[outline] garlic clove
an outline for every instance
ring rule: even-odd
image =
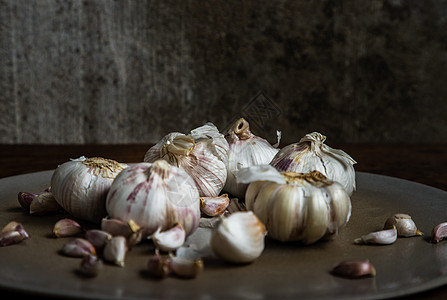
[[[2,233],[12,231],[16,231],[20,233],[24,239],[26,239],[30,238],[29,234],[27,233],[22,224],[19,223],[14,221],[12,221],[3,227],[1,231]]]
[[[226,215],[231,214],[236,212],[247,211],[246,205],[245,205],[244,201],[241,201],[237,198],[231,198],[228,206],[226,209],[225,213]]]
[[[89,229],[91,230],[87,230],[85,234],[85,238],[93,245],[98,252],[102,252],[104,248],[107,243],[112,239],[112,235],[109,233],[105,231],[97,229]]]
[[[211,217],[223,214],[228,206],[230,202],[230,200],[228,196],[228,194],[224,194],[217,197],[200,197],[200,206],[201,212],[208,216],[212,216]]]
[[[150,257],[147,264],[147,268],[148,274],[152,277],[159,278],[163,278],[167,277],[170,273],[171,272],[170,265],[170,258],[167,256],[163,256],[158,253],[156,253]]]
[[[179,277],[184,278],[193,278],[197,276],[201,273],[204,267],[203,260],[201,259],[192,260],[175,256],[170,257],[168,262],[171,273]]]
[[[37,195],[37,194],[26,192],[19,192],[18,195],[18,201],[21,206],[25,211],[29,213],[31,203]]]
[[[349,278],[374,277],[376,274],[376,270],[374,266],[367,260],[346,260],[337,264],[332,268],[331,273],[335,275],[344,277]]]
[[[57,202],[54,196],[51,192],[42,192],[44,193],[37,194],[31,202],[29,208],[29,213],[32,215],[43,215],[52,213],[61,210],[62,208]]]
[[[83,257],[79,266],[79,272],[84,276],[89,277],[93,277],[97,276],[102,269],[103,265],[102,261],[95,255],[89,254],[84,256]]]
[[[185,231],[181,224],[177,223],[176,225],[169,229],[165,231],[161,231],[161,227],[152,235],[152,239],[155,245],[159,250],[167,252],[175,251],[175,250],[183,245],[185,241],[186,237]]]
[[[372,232],[354,240],[355,245],[356,244],[375,244],[386,245],[391,244],[395,242],[397,238],[397,230],[395,225],[393,225],[393,227],[389,229],[379,230],[381,231]]]
[[[14,230],[9,230],[11,231],[4,231],[0,233],[0,245],[1,247],[6,246],[17,244],[26,239],[26,237],[18,231]]]
[[[446,237],[447,237],[447,222],[442,222],[434,227],[432,230],[432,237],[431,242],[434,243],[438,243]]]
[[[387,219],[384,225],[384,229],[388,229],[393,227],[391,226],[396,226],[398,236],[407,237],[416,236],[420,236],[424,234],[419,230],[417,228],[415,223],[412,219],[408,214],[398,213],[399,214],[395,214]]]
[[[128,237],[133,233],[132,229],[129,225],[129,223],[118,219],[103,218],[101,222],[101,230],[105,231],[109,233],[113,236],[123,236],[127,238]]]
[[[125,257],[128,250],[127,241],[125,237],[123,236],[114,236],[105,246],[103,252],[103,257],[105,260],[114,264],[121,267],[124,267],[125,261]]]
[[[226,261],[234,263],[248,263],[253,261],[260,256],[264,249],[264,239],[267,232],[264,225],[252,211],[245,212],[237,212],[232,214],[227,217],[222,217],[220,223],[214,228],[210,243],[212,249],[215,254]]]
[[[83,232],[84,231],[80,224],[72,219],[65,218],[56,222],[53,229],[53,233],[55,237],[68,237],[77,235]]]
[[[66,243],[63,247],[61,251],[64,255],[72,257],[84,257],[82,256],[93,254],[91,255],[96,255],[96,250],[92,244],[87,240],[82,238],[75,238],[70,241]]]

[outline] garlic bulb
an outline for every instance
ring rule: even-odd
[[[251,133],[248,122],[243,117],[233,124],[225,136],[229,144],[229,148],[227,174],[227,180],[223,190],[229,193],[236,197],[242,198],[244,197],[247,186],[246,184],[236,182],[236,174],[239,169],[249,167],[253,165],[269,164],[272,158],[280,151],[276,148],[279,144],[280,137],[281,133],[277,130],[278,142],[273,146],[266,140]]]
[[[212,123],[208,123],[193,130],[187,135],[176,132],[171,133],[162,138],[159,142],[147,151],[144,158],[144,162],[153,162],[159,159],[163,159],[167,161],[172,165],[182,169],[192,177],[198,189],[200,196],[218,196],[225,183],[227,175],[226,169],[229,147],[227,142],[224,137]]]
[[[355,178],[355,173],[353,165],[357,162],[342,150],[334,149],[324,144],[326,137],[318,132],[313,132],[304,136],[298,143],[290,144],[279,151],[273,159],[270,164],[281,172],[285,172],[289,171],[303,173],[307,173],[315,170],[320,172],[329,179],[340,183],[351,196],[356,187]]]
[[[151,235],[159,228],[163,230],[169,229],[177,223],[182,225],[187,235],[191,234],[198,226],[200,218],[200,203],[198,192],[193,180],[186,172],[179,168],[172,166],[163,160],[158,160],[153,163],[141,163],[130,166],[122,171],[115,179],[108,194],[106,204],[107,212],[111,218],[127,221],[133,220],[137,224],[143,228],[143,236]]]
[[[268,234],[271,238],[281,241],[299,241],[305,244],[311,244],[323,238],[335,236],[340,228],[348,222],[351,212],[351,202],[349,196],[340,184],[329,180],[319,172],[303,173],[287,172],[281,173],[269,165],[261,165],[239,170],[237,176],[238,180],[244,183],[250,183],[247,189],[245,198],[247,210],[252,210],[267,227]]]
[[[214,253],[219,257],[229,262],[236,263],[248,263],[253,261],[261,255],[264,249],[264,240],[266,233],[266,229],[264,225],[252,211],[245,212],[237,212],[232,214],[227,217],[222,217],[221,221],[214,229],[210,242],[211,247]]]
[[[99,157],[86,158],[84,156],[64,163],[57,167],[51,178],[51,190],[56,200],[63,209],[75,217],[92,222],[100,222],[102,218],[106,216],[106,212],[105,203],[108,191],[116,175],[124,169],[127,165],[118,163],[116,161]]]

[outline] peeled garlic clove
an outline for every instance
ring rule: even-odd
[[[374,277],[376,275],[376,271],[373,265],[367,260],[347,260],[339,263],[332,268],[331,273],[335,275],[350,278],[357,278],[370,276]]]
[[[148,150],[145,155],[144,161],[152,163],[160,159],[164,159],[172,165],[180,168],[186,172],[193,179],[200,196],[218,196],[224,185],[227,177],[227,163],[229,146],[224,137],[212,123],[208,123],[193,130],[188,135],[176,132],[171,133],[162,138],[159,142]]]
[[[159,278],[163,278],[169,275],[171,271],[170,266],[170,258],[166,256],[161,256],[158,252],[150,257],[147,264],[147,268],[148,274],[152,277]]]
[[[236,263],[248,263],[253,261],[260,256],[264,249],[264,239],[267,232],[265,226],[251,210],[246,212],[237,212],[232,214],[227,217],[223,217],[218,225],[214,228],[210,243],[213,251],[217,256],[229,262]]]
[[[82,260],[81,260],[79,268],[79,272],[83,275],[87,277],[93,277],[97,276],[102,269],[103,265],[102,261],[95,255],[89,254],[84,256],[83,256]]]
[[[339,182],[350,196],[356,188],[355,177],[355,171],[353,165],[357,163],[353,158],[343,151],[338,149],[334,149],[323,143],[327,137],[317,132],[313,132],[305,135],[298,143],[291,144],[281,149],[275,156],[270,163],[274,167],[281,172],[287,172],[308,173],[315,170],[320,172],[332,181]]]
[[[107,197],[107,210],[111,218],[125,221],[132,220],[143,228],[143,237],[151,236],[159,227],[164,228],[169,228],[177,223],[181,223],[187,235],[195,231],[199,224],[200,214],[199,194],[193,179],[182,169],[172,166],[164,160],[158,160],[153,163],[141,163],[130,166],[121,172],[114,181]]]
[[[83,229],[79,223],[71,219],[65,218],[56,222],[54,226],[53,231],[54,236],[59,237],[68,237],[77,235],[83,232]]]
[[[175,250],[183,245],[186,237],[185,232],[181,224],[177,224],[169,229],[165,231],[161,231],[161,227],[152,235],[152,239],[155,245],[159,250],[167,252],[175,251]]]
[[[127,245],[127,241],[125,237],[123,236],[114,236],[105,246],[103,252],[103,256],[105,260],[121,267],[124,267],[126,253],[128,249]]]
[[[398,213],[388,218],[384,225],[384,229],[388,229],[393,227],[391,226],[396,226],[398,236],[406,237],[417,236],[423,235],[423,233],[417,229],[415,222],[412,219],[410,215],[406,214]]]
[[[12,245],[19,243],[27,238],[18,231],[14,230],[10,230],[12,231],[5,231],[0,233],[0,247]]]
[[[447,237],[447,222],[443,222],[435,226],[432,231],[432,237],[431,242],[434,243],[438,243],[446,237]]]
[[[174,256],[169,259],[169,268],[172,273],[179,277],[184,278],[193,278],[202,272],[204,264],[202,259],[192,260],[180,257]]]
[[[389,229],[379,230],[381,231],[372,232],[354,240],[355,245],[356,244],[377,244],[386,245],[391,244],[395,242],[397,238],[397,230],[395,225],[393,225],[393,227]]]
[[[279,151],[276,146],[272,146],[267,140],[255,135],[250,131],[249,124],[244,118],[239,118],[228,131],[225,136],[229,145],[227,179],[223,190],[236,197],[244,198],[247,187],[247,184],[236,182],[236,175],[239,169],[257,165],[269,164],[273,158]],[[280,133],[278,130],[278,144],[279,146]]]
[[[112,235],[109,233],[105,231],[97,229],[91,229],[86,231],[85,236],[88,241],[93,245],[98,252],[101,252],[104,248],[107,243],[112,239]]]
[[[4,232],[15,231],[19,232],[23,237],[24,239],[28,239],[29,237],[29,235],[21,224],[17,222],[13,221],[10,222],[2,228],[1,232],[4,233]]]
[[[200,197],[200,206],[202,213],[203,213],[208,216],[215,216],[220,215],[225,212],[225,211],[229,204],[230,200],[227,193],[222,195],[217,197]]]
[[[62,208],[76,218],[93,222],[98,223],[107,215],[105,204],[107,194],[114,179],[127,165],[118,163],[116,161],[99,157],[86,158],[82,157],[64,163],[57,167],[52,176],[51,181],[51,190],[56,200]]]
[[[87,240],[82,238],[76,238],[66,243],[61,250],[62,254],[73,257],[84,257],[82,256],[93,254],[91,255],[96,255],[96,250],[92,244]]]

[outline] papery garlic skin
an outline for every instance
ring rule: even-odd
[[[106,197],[110,187],[114,179],[127,165],[116,162],[116,161],[99,157],[86,158],[84,156],[64,163],[58,166],[54,172],[51,179],[51,192],[61,207],[73,216],[80,219],[98,223],[107,214],[105,206]]]
[[[130,166],[124,170],[117,176],[112,185],[108,194],[106,204],[107,211],[110,217],[124,221],[128,221],[132,220],[137,224],[143,228],[143,236],[152,235],[159,227],[163,230],[170,228],[179,222],[182,225],[187,235],[191,234],[198,226],[200,218],[200,203],[198,191],[193,180],[186,172],[179,168],[172,166],[163,160],[158,160],[153,163],[141,163]]]
[[[224,137],[212,123],[208,123],[191,131],[191,134],[186,135],[181,133],[175,132],[168,134],[146,152],[144,159],[145,162],[153,162],[159,159],[163,159],[167,161],[172,165],[180,168],[190,175],[195,182],[200,196],[218,196],[224,185],[227,177],[227,173],[226,168],[228,156],[229,146]]]
[[[246,212],[237,212],[232,214],[227,217],[222,217],[221,221],[213,230],[210,243],[213,252],[219,257],[229,262],[236,263],[248,263],[253,261],[261,255],[264,249],[264,241],[266,233],[266,229],[264,224],[259,219],[251,210]]]
[[[273,166],[280,172],[285,172],[289,171],[301,173],[307,173],[315,170],[320,172],[329,179],[333,181],[339,182],[350,196],[356,188],[354,165],[356,161],[342,150],[334,149],[323,143],[327,137],[317,132],[313,132],[305,135],[298,143],[291,144],[281,149],[275,156],[270,163]]]
[[[248,122],[243,118],[241,118],[233,124],[233,125],[225,135],[229,145],[228,163],[227,170],[227,180],[223,190],[236,197],[243,198],[247,187],[247,185],[236,181],[236,174],[239,169],[246,168],[255,165],[269,164],[273,157],[278,153],[279,149],[275,148],[279,145],[280,133],[278,130],[278,141],[277,145],[273,146],[266,140],[253,134],[250,130]]]
[[[269,237],[281,241],[299,241],[306,245],[314,243],[321,239],[335,236],[342,227],[349,221],[351,212],[351,204],[350,197],[339,183],[328,180],[324,175],[317,171],[309,173],[300,173],[290,172],[280,173],[270,166],[250,166],[251,171],[241,170],[238,175],[238,180],[245,183],[250,183],[247,189],[245,198],[247,210],[252,210],[266,226]]]

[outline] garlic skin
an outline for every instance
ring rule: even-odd
[[[243,117],[233,124],[232,128],[229,129],[225,136],[228,142],[229,146],[227,173],[227,180],[224,187],[224,191],[228,192],[235,197],[244,198],[247,185],[236,181],[236,174],[239,169],[246,168],[255,165],[269,164],[273,158],[278,152],[277,146],[279,145],[280,135],[280,131],[277,132],[278,138],[277,144],[272,146],[268,141],[255,135],[250,131],[249,124]]]
[[[198,226],[200,218],[200,203],[198,191],[192,178],[183,170],[169,164],[164,160],[158,160],[153,163],[141,163],[130,166],[122,171],[116,178],[113,183],[107,196],[106,205],[107,211],[111,219],[118,219],[127,222],[131,220],[143,228],[142,231],[143,236],[147,236],[152,235],[159,227],[163,230],[173,227],[176,223],[180,223],[183,227],[187,236],[193,232]]]
[[[164,137],[155,145],[148,150],[144,157],[144,162],[153,162],[159,159],[164,159],[172,165],[181,168],[192,177],[197,187],[200,196],[218,196],[224,185],[227,177],[226,165],[227,165],[229,146],[223,135],[219,133],[217,127],[211,123],[206,124],[193,130],[187,135],[177,132],[170,133]]]
[[[250,183],[247,189],[245,198],[247,210],[252,210],[266,226],[269,237],[283,242],[290,241],[298,241],[306,245],[314,243],[323,238],[334,237],[343,226],[349,221],[351,212],[351,204],[350,197],[339,183],[328,180],[324,175],[317,171],[309,173],[301,173],[289,172],[281,173],[271,166],[267,165],[263,165],[242,169],[237,176],[239,182]]]
[[[250,263],[259,257],[262,253],[264,249],[264,241],[266,233],[266,229],[264,225],[252,211],[248,211],[246,212],[237,212],[232,214],[227,217],[223,217],[218,225],[213,229],[213,233],[211,237],[210,244],[213,251],[217,256],[229,262],[236,263]]]
[[[106,197],[112,183],[117,174],[127,167],[127,165],[118,163],[116,161],[99,157],[86,158],[82,157],[64,163],[58,166],[52,176],[51,181],[51,191],[57,202],[62,208],[73,216],[80,219],[90,221],[98,224],[107,213],[105,206]]]
[[[300,173],[307,173],[315,170],[320,172],[329,179],[333,181],[340,182],[350,197],[356,188],[355,177],[355,173],[353,165],[357,162],[342,150],[334,149],[323,143],[327,137],[317,132],[313,132],[305,135],[298,143],[291,144],[281,149],[272,160],[270,164],[275,167],[278,171],[283,172],[290,171]]]

